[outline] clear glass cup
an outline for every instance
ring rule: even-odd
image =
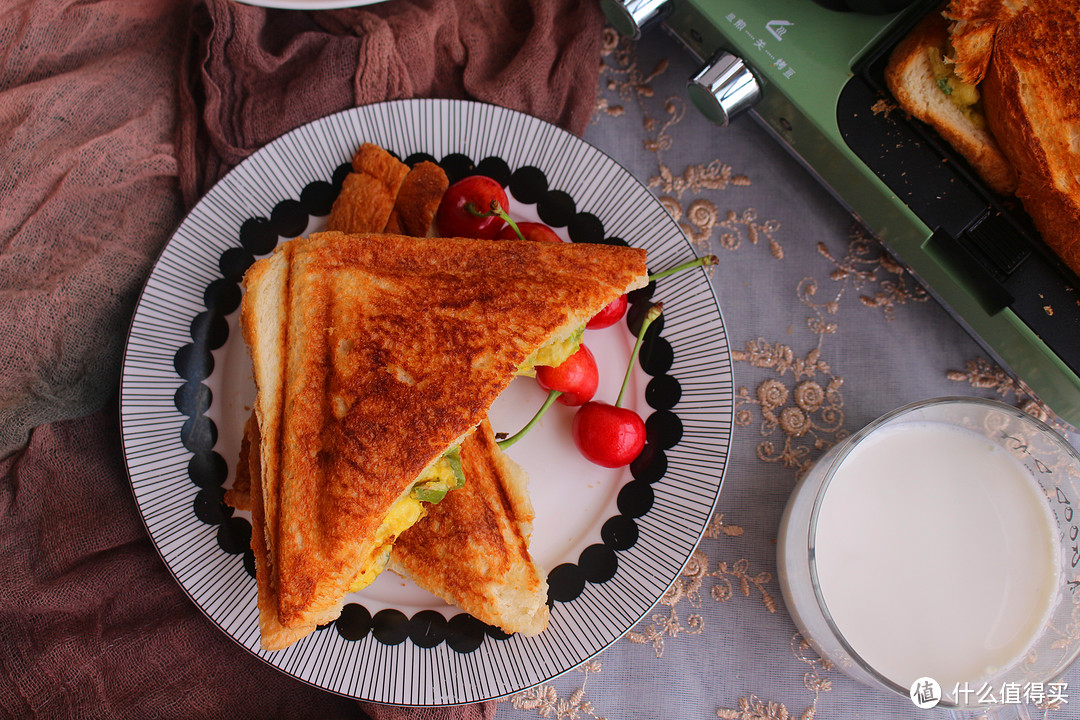
[[[778,533],[778,573],[782,592],[795,624],[817,652],[851,677],[867,685],[908,696],[919,708],[948,708],[956,718],[995,717],[1029,717],[1026,706],[1068,701],[1067,686],[1060,678],[1080,653],[1080,454],[1051,427],[1004,403],[976,398],[948,397],[917,402],[892,411],[836,444],[813,467],[794,490],[785,509]],[[856,499],[854,472],[877,478],[865,486],[870,494],[904,479],[897,466],[905,463],[895,439],[889,468],[874,465],[885,433],[910,433],[907,440],[932,439],[923,454],[917,445],[910,454],[933,464],[947,452],[947,463],[968,462],[962,451],[990,452],[992,467],[1009,466],[1032,498],[1033,511],[1046,519],[1040,529],[1052,558],[1039,553],[1040,562],[1053,572],[1045,584],[1047,613],[1032,624],[1032,643],[1006,667],[952,686],[929,677],[918,677],[907,687],[890,677],[863,656],[882,658],[893,650],[890,646],[871,648],[865,633],[855,642],[855,633],[845,634],[833,612],[861,601],[858,590],[836,592],[836,577],[844,578],[845,567],[831,548],[847,529],[845,518],[857,518],[865,531],[867,521],[886,525],[901,508],[875,503],[842,504]],[[956,528],[944,527],[946,535],[956,530],[958,537],[975,537],[965,529],[984,527],[1007,539],[1019,537],[1020,506],[1016,505],[988,516],[957,518]],[[864,626],[893,622],[888,611],[915,605],[910,594],[931,591],[904,569],[895,608],[868,599]],[[980,597],[995,598],[1005,583],[999,576],[980,578]],[[934,535],[916,524],[909,534],[896,534],[897,548]],[[884,552],[878,572],[899,572],[891,554]],[[981,490],[991,486],[986,472],[970,479]],[[856,548],[866,558],[875,556],[877,546],[868,540],[866,548]],[[964,562],[964,558],[926,557],[926,563]],[[911,626],[911,634],[941,632],[940,628]],[[851,573],[864,572],[870,566],[853,564]],[[861,578],[881,575],[865,574],[852,579],[854,589]],[[953,546],[948,542],[941,543],[943,553]],[[1017,462],[999,454],[1002,449]],[[967,432],[950,435],[955,428]]]

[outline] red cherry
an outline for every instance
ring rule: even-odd
[[[503,219],[495,215],[476,217],[465,207],[470,203],[478,213],[490,213],[493,201],[497,202],[500,208],[505,211],[508,207],[508,199],[502,187],[497,181],[482,175],[473,175],[458,181],[447,188],[437,209],[435,221],[440,236],[494,239],[506,223]]]
[[[543,242],[563,242],[562,238],[557,235],[550,227],[542,223],[524,221],[516,223],[522,235],[525,240]],[[512,240],[519,239],[513,228],[508,223],[499,232],[497,238],[504,240]]]
[[[608,327],[618,323],[625,313],[628,303],[627,297],[625,294],[610,303],[588,321],[586,325],[587,329],[599,329]]]
[[[637,413],[632,410],[605,403],[589,401],[582,405],[575,414],[571,429],[574,442],[584,457],[595,464],[605,467],[614,468],[626,466],[637,458],[645,444],[646,438],[645,424]]]
[[[556,390],[562,392],[557,401],[568,406],[579,406],[591,400],[598,387],[598,369],[593,354],[583,343],[577,351],[557,367],[543,366],[536,366],[536,380],[543,389],[549,391]]]

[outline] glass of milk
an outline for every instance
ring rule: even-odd
[[[1080,454],[1049,426],[1004,403],[973,398],[940,398],[907,405],[882,417],[830,449],[798,485],[786,506],[778,536],[778,573],[783,594],[796,625],[816,650],[853,678],[909,696],[919,708],[949,708],[957,718],[993,714],[1027,717],[1026,704],[1040,705],[1058,699],[1080,704],[1080,689],[1071,701],[1061,675],[1080,653]]]

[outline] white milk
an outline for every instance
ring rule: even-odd
[[[934,423],[904,423],[880,429],[853,449],[835,475],[821,505],[816,538],[816,559],[821,593],[837,627],[855,651],[872,667],[904,688],[926,675],[950,691],[958,683],[980,683],[1021,660],[1046,622],[1056,600],[1059,571],[1057,528],[1042,490],[1012,455],[973,432]]]

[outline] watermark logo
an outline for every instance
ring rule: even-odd
[[[941,688],[940,684],[932,678],[928,677],[922,677],[913,682],[910,688],[909,695],[913,703],[917,707],[921,709],[928,709],[936,707],[942,699]]]
[[[1029,682],[1025,683],[1013,682],[1006,682],[997,687],[984,682],[977,687],[968,683],[957,683],[949,700],[959,705],[981,705],[1030,703],[1038,707],[1059,707],[1068,703],[1067,682]],[[914,705],[921,709],[930,709],[935,707],[943,700],[942,689],[937,681],[929,677],[921,677],[910,686],[909,696]]]

